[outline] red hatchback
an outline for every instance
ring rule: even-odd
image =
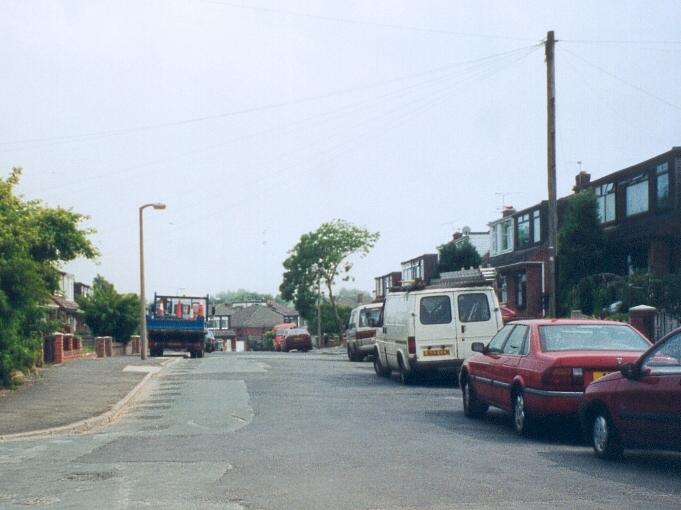
[[[635,363],[624,365],[620,371],[598,380],[587,387],[580,412],[583,429],[590,439],[597,456],[606,459],[619,457],[625,447],[681,450],[681,329],[677,329],[663,338],[639,358]]]
[[[465,415],[471,417],[482,416],[490,405],[513,413],[514,429],[520,434],[525,433],[533,417],[555,415],[577,415],[585,387],[591,382],[619,369],[624,364],[634,361],[650,346],[650,342],[634,328],[624,323],[595,320],[543,319],[516,321],[508,324],[493,337],[487,346],[478,342],[472,344],[472,350],[478,352],[464,362],[460,375],[460,381]]]

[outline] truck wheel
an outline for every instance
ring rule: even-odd
[[[204,356],[204,351],[202,350],[198,350],[200,351],[196,351],[198,359],[199,358],[203,358]]]

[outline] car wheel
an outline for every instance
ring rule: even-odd
[[[408,385],[412,383],[413,381],[413,374],[406,369],[402,361],[400,359],[399,366],[399,370],[400,382],[404,385]]]
[[[373,364],[375,372],[378,376],[383,377],[389,377],[391,373],[390,369],[382,365],[378,352],[376,352],[374,356]]]
[[[351,348],[349,344],[347,347],[347,354],[349,361],[356,361],[355,356],[352,349]]]
[[[594,415],[592,423],[592,446],[597,457],[608,460],[622,457],[623,450],[622,445],[615,427],[607,413],[599,410]]]
[[[513,395],[513,422],[515,431],[519,435],[528,435],[530,428],[530,421],[526,407],[523,392],[518,389]]]
[[[488,405],[482,402],[478,399],[467,378],[463,378],[461,385],[464,415],[471,418],[478,418],[483,416],[488,409]]]

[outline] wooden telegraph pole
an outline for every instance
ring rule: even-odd
[[[557,226],[556,172],[555,117],[555,79],[554,56],[555,36],[553,31],[548,31],[545,45],[545,49],[547,72],[547,169],[548,191],[548,210],[549,272],[550,276],[549,295],[549,308],[548,312],[550,317],[556,317],[557,310],[556,295],[557,280],[556,269],[556,259],[558,251]]]

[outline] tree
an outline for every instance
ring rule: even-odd
[[[135,294],[120,294],[115,290],[114,285],[98,274],[93,283],[91,296],[81,298],[78,302],[85,314],[85,322],[95,336],[111,336],[121,342],[127,342],[139,325],[139,297]]]
[[[239,288],[241,289],[234,291],[229,290],[217,293],[211,300],[216,304],[250,301],[259,301],[270,302],[275,298],[270,294],[260,293]]]
[[[320,305],[321,329],[322,333],[341,334],[345,329],[345,325],[349,320],[352,307],[350,306],[337,303],[337,311],[341,321],[341,329],[339,329],[334,313],[333,309],[330,302],[325,299]],[[317,309],[315,308],[309,324],[317,324]]]
[[[339,333],[343,331],[342,323],[337,309],[333,288],[336,279],[341,276],[346,280],[353,264],[347,259],[355,253],[365,257],[381,235],[377,232],[373,233],[340,219],[336,219],[329,222],[324,223],[316,230],[302,235],[299,242],[292,249],[283,264],[285,270],[280,290],[282,297],[293,302],[301,315],[308,320],[312,317],[317,296],[317,285],[325,285]]]
[[[594,193],[590,190],[585,190],[569,197],[562,224],[558,233],[559,287],[563,309],[567,305],[570,295],[582,279],[588,276],[604,272],[605,267],[604,258],[606,243],[605,235],[599,220],[597,201]]]
[[[438,247],[439,256],[438,269],[438,274],[443,272],[460,270],[464,268],[470,268],[479,267],[481,262],[481,258],[476,248],[467,240],[466,240],[458,246],[455,240],[451,241]]]
[[[8,178],[0,180],[0,380],[4,386],[10,383],[12,370],[22,370],[31,369],[40,350],[43,336],[54,326],[46,321],[46,304],[50,296],[57,288],[59,280],[58,264],[80,257],[93,258],[98,254],[88,237],[93,231],[79,227],[86,217],[70,210],[46,207],[38,200],[26,201],[13,193],[20,179],[21,168],[13,168]]]

